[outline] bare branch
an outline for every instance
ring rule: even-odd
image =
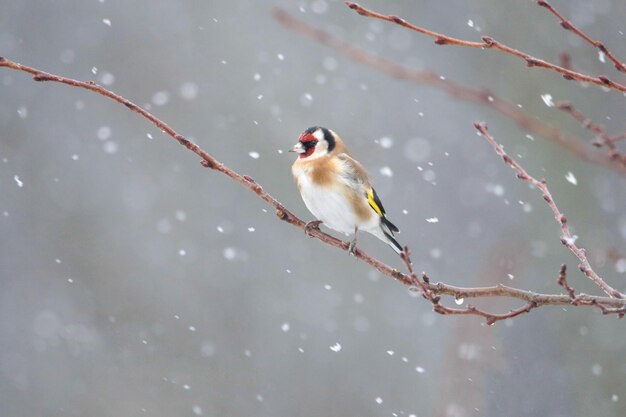
[[[592,143],[594,146],[601,147],[605,146],[609,149],[608,156],[612,159],[617,161],[626,166],[626,155],[622,155],[615,145],[616,142],[622,139],[626,135],[622,134],[614,137],[609,136],[604,127],[594,122],[589,118],[585,116],[570,103],[568,102],[559,101],[555,104],[557,108],[562,110],[570,115],[582,125],[582,127],[592,132],[596,137]]]
[[[356,3],[350,2],[346,2],[347,6],[363,16],[383,20],[394,23],[419,33],[435,38],[435,44],[440,45],[455,45],[473,48],[490,49],[498,50],[507,54],[515,56],[524,60],[528,67],[537,67],[551,70],[560,74],[567,80],[575,80],[594,84],[626,93],[626,85],[621,84],[611,80],[604,75],[595,76],[590,76],[534,57],[530,55],[506,45],[490,37],[486,36],[481,37],[482,42],[468,41],[455,38],[428,30],[409,23],[402,19],[396,16],[388,16],[368,9]]]
[[[609,285],[599,276],[595,272],[592,268],[586,256],[585,249],[577,247],[575,243],[576,238],[572,234],[566,217],[558,208],[546,184],[545,178],[540,181],[529,175],[520,164],[510,157],[488,132],[487,127],[484,123],[475,123],[475,127],[487,140],[492,146],[498,155],[501,156],[504,162],[517,172],[517,177],[522,180],[534,185],[542,194],[544,199],[551,209],[555,218],[560,225],[562,232],[561,242],[580,260],[579,268],[584,274],[604,291],[608,296],[616,298],[623,299],[624,295]]]
[[[615,68],[619,71],[626,72],[626,65],[616,58],[606,47],[602,42],[591,39],[590,37],[577,27],[570,21],[562,16],[557,10],[546,1],[542,0],[537,0],[537,4],[545,8],[559,20],[562,28],[566,30],[571,31],[591,45],[596,48],[614,63]]]
[[[412,268],[407,248],[407,255],[403,259],[409,271],[405,274],[356,248],[354,254],[356,258],[366,263],[384,275],[393,278],[410,288],[417,287],[433,305],[434,310],[443,314],[466,314],[482,316],[489,323],[519,315],[541,306],[571,304],[571,299],[568,295],[556,294],[539,294],[502,285],[489,287],[467,288],[440,283],[432,283],[424,273],[420,282]],[[56,75],[17,63],[0,56],[0,66],[31,74],[36,82],[51,81],[95,92],[116,101],[144,117],[188,149],[200,157],[202,166],[215,170],[233,179],[255,194],[276,210],[276,214],[279,219],[301,229],[305,229],[305,223],[270,195],[249,176],[239,174],[225,165],[181,135],[160,119],[121,96],[93,82],[84,82]],[[525,305],[508,313],[499,314],[486,312],[470,306],[465,309],[453,309],[441,305],[439,298],[442,294],[457,298],[509,297],[526,301]],[[621,318],[626,308],[626,299],[578,294],[577,298],[581,301],[576,305],[585,306],[598,306],[606,314],[615,314]],[[331,246],[347,251],[349,247],[349,242],[342,241],[317,229],[310,228],[308,234]]]
[[[389,60],[376,56],[337,38],[325,31],[314,27],[303,21],[292,16],[284,10],[277,8],[273,11],[274,17],[282,24],[293,31],[314,40],[335,50],[353,60],[381,71],[395,78],[428,85],[441,90],[453,97],[473,103],[477,103],[495,110],[513,121],[522,129],[550,140],[562,146],[584,160],[605,166],[621,174],[626,176],[626,167],[606,155],[594,152],[586,146],[577,138],[526,113],[515,105],[497,96],[488,90],[469,87],[441,77],[436,72],[425,70],[417,70],[401,66]]]

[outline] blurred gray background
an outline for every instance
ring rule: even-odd
[[[277,220],[270,208],[243,187],[199,165],[199,159],[136,114],[96,94],[52,83],[33,83],[28,75],[0,69],[0,416],[8,416],[478,416],[626,416],[626,323],[592,309],[544,308],[489,328],[476,317],[444,317],[433,313],[428,303],[342,252],[305,237],[302,231]],[[339,1],[16,1],[0,0],[0,55],[48,71],[101,83],[148,109],[229,166],[252,177],[304,220],[311,220],[290,175],[293,155],[285,152],[307,126],[322,125],[337,131],[368,170],[391,220],[403,230],[398,240],[412,248],[417,271],[426,270],[433,280],[463,286],[506,285],[559,294],[556,278],[561,262],[570,265],[570,283],[581,291],[601,293],[576,271],[576,260],[559,242],[560,229],[539,194],[517,179],[472,127],[474,120],[486,120],[497,140],[534,175],[545,178],[600,275],[620,290],[626,290],[625,267],[608,251],[626,252],[626,178],[604,167],[587,163],[542,137],[528,138],[514,123],[485,106],[459,101],[432,87],[396,80],[286,29],[271,17],[276,6],[367,51],[418,69],[430,69],[468,86],[485,87],[539,118],[588,141],[589,135],[564,113],[543,103],[542,94],[569,101],[613,132],[624,130],[624,95],[568,81],[498,52],[434,46],[432,40],[387,23],[360,17]],[[554,18],[531,1],[369,1],[363,4],[453,36],[477,40],[485,34],[539,57],[558,62],[559,53],[569,51],[576,69],[625,81],[590,47],[560,28]],[[554,1],[555,7],[622,57],[626,57],[624,1]],[[401,269],[395,253],[373,237],[362,236],[363,249]],[[520,303],[491,299],[479,305],[504,312]]]

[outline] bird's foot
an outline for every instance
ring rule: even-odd
[[[357,242],[356,237],[355,239],[351,241],[348,247],[348,251],[349,255],[355,256],[356,252],[356,244]]]
[[[304,233],[310,237],[312,237],[311,232],[311,230],[320,230],[319,227],[323,222],[324,221],[316,220],[312,220],[314,221],[310,221],[305,225],[304,229]]]

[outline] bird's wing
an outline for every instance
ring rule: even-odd
[[[359,162],[346,153],[342,153],[337,156],[343,165],[343,169],[341,170],[341,174],[349,185],[358,192],[362,194],[367,200],[370,206],[379,216],[384,217],[385,211],[380,199],[371,185],[367,172]]]
[[[356,190],[364,190],[366,191],[371,188],[370,181],[366,171],[360,163],[346,153],[341,153],[336,156],[341,163],[340,174],[347,185]]]
[[[356,191],[362,193],[367,199],[369,206],[381,217],[382,223],[392,236],[394,232],[399,232],[398,228],[386,218],[385,213],[386,213],[383,205],[375,190],[371,185],[368,175],[362,165],[347,153],[342,153],[338,155],[339,160],[343,163],[344,168],[340,174],[347,180],[346,182]]]

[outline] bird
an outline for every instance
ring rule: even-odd
[[[403,256],[403,248],[394,237],[394,233],[399,233],[399,229],[387,219],[385,210],[376,192],[372,186],[366,170],[349,152],[341,137],[330,129],[314,125],[301,133],[296,144],[290,151],[298,154],[292,166],[292,173],[305,205],[317,220],[308,222],[305,227],[305,233],[309,234],[311,229],[319,229],[320,224],[347,235],[354,233],[354,238],[350,243],[348,249],[350,254],[355,255],[358,231],[364,231],[370,233],[389,245],[398,255]]]

